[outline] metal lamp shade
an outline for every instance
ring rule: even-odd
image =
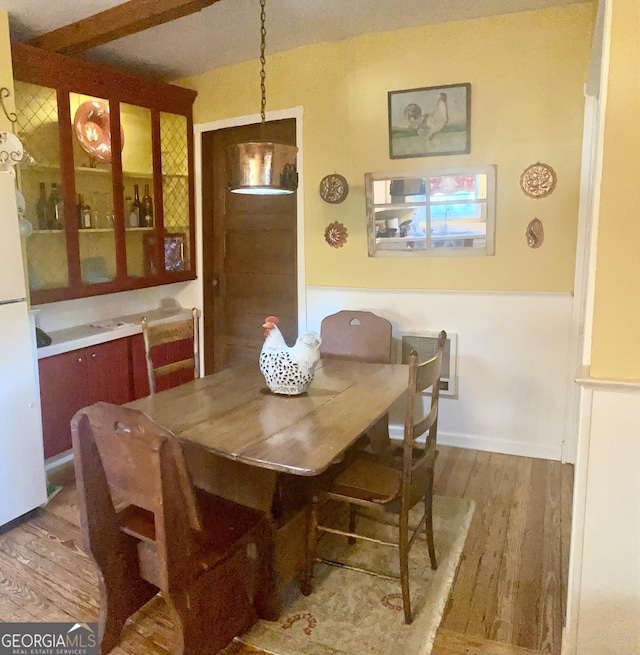
[[[248,142],[229,146],[227,150],[227,158],[229,174],[229,188],[234,193],[260,195],[292,194],[297,188],[298,181],[296,167],[296,159],[297,147],[274,142]]]

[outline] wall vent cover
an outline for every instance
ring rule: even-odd
[[[424,331],[422,332],[404,332],[400,333],[399,363],[407,364],[409,360],[409,355],[412,350],[417,350],[419,362],[424,362],[434,356],[437,350],[437,344],[439,332]],[[457,334],[447,333],[447,337],[443,357],[440,385],[440,396],[457,397]]]

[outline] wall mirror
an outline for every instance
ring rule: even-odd
[[[486,166],[393,175],[365,173],[365,187],[369,256],[397,257],[402,256],[480,256],[493,255],[495,247],[495,166]]]

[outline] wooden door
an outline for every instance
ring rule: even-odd
[[[257,362],[264,339],[262,325],[268,315],[279,317],[281,331],[290,346],[297,336],[297,227],[296,194],[277,196],[264,196],[233,194],[227,188],[226,150],[229,144],[261,139],[260,124],[203,133],[202,147],[203,213],[204,329],[203,342],[206,374],[245,362]],[[295,146],[295,118],[266,123],[263,137]]]

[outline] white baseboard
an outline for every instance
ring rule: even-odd
[[[72,448],[57,455],[55,455],[45,460],[45,471],[49,471],[58,467],[68,462],[73,460],[73,453]]]
[[[555,460],[560,460],[561,449],[538,444],[506,440],[497,438],[451,433],[438,431],[437,440],[439,445],[451,446],[518,456]],[[395,440],[401,441],[403,437],[403,427],[399,425],[389,425],[389,431],[390,437]]]

